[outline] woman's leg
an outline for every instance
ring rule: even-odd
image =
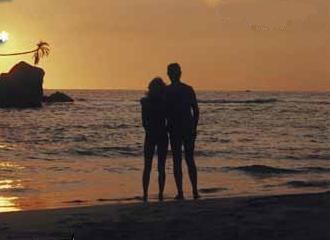
[[[158,160],[158,170],[159,194],[159,200],[162,201],[163,199],[163,194],[165,185],[166,175],[166,161],[168,149],[168,137],[166,133],[160,140],[160,141],[157,146]]]
[[[143,199],[144,201],[148,201],[148,191],[150,179],[150,173],[151,173],[153,154],[154,156],[155,145],[151,139],[146,135],[145,139],[144,148],[144,162],[143,181]]]

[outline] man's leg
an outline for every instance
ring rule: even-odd
[[[177,188],[178,194],[176,198],[178,199],[182,199],[183,197],[182,178],[182,141],[181,137],[174,134],[170,134],[170,138],[172,154],[173,158],[173,170],[176,184]]]
[[[185,159],[187,164],[189,175],[190,180],[192,187],[193,195],[195,199],[199,197],[197,185],[197,170],[194,158],[194,152],[195,138],[192,136],[188,136],[186,137],[185,137],[184,141]]]
[[[160,140],[157,146],[158,160],[158,172],[159,192],[159,200],[162,201],[163,199],[163,194],[165,185],[166,173],[165,169],[166,163],[167,154],[168,150],[168,136],[166,135],[164,135]]]

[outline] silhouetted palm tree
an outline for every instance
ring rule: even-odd
[[[11,56],[24,55],[34,53],[33,57],[34,59],[34,64],[37,65],[42,57],[47,56],[49,55],[50,51],[50,45],[46,42],[41,41],[37,44],[37,48],[33,50],[29,51],[16,53],[4,54],[0,54],[0,56]]]

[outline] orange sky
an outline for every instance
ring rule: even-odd
[[[32,49],[38,40],[48,41],[52,47],[51,57],[42,60],[41,65],[46,71],[45,88],[130,89],[144,89],[151,78],[158,75],[166,79],[166,67],[169,62],[178,61],[183,67],[183,79],[198,89],[229,90],[330,90],[330,45],[330,1],[326,0],[96,0],[0,0],[0,32],[4,30],[10,33],[11,41],[0,45],[0,53]],[[32,61],[29,56],[22,58],[0,58],[0,71],[6,71],[16,62],[20,60]]]

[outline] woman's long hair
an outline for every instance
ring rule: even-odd
[[[164,96],[165,89],[166,85],[162,79],[163,78],[157,77],[156,77],[149,83],[148,87],[148,91],[146,94],[148,98],[155,99],[162,99]]]

